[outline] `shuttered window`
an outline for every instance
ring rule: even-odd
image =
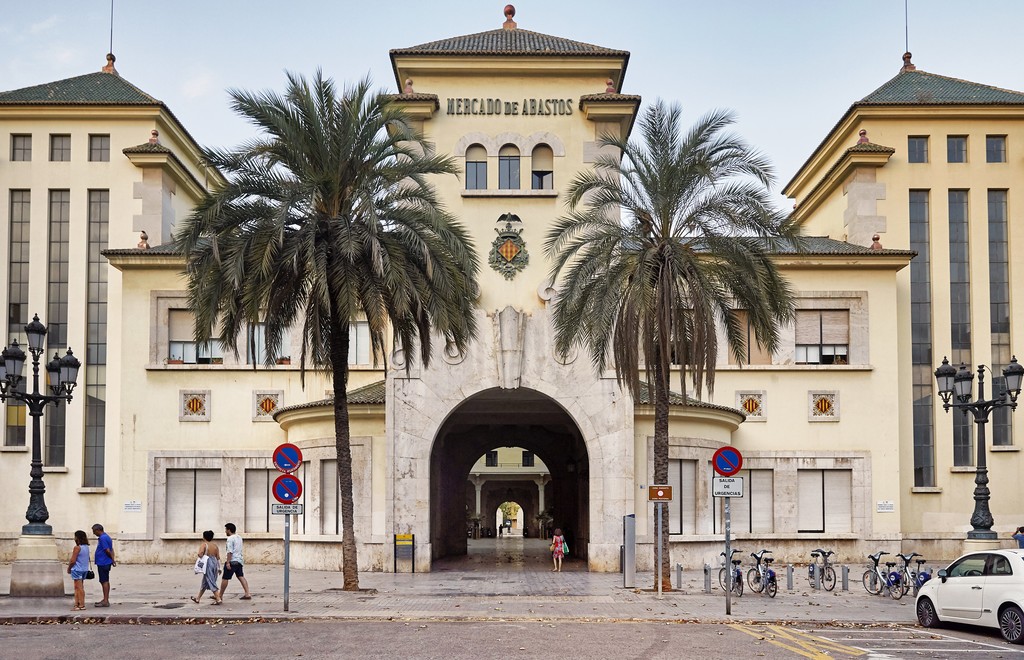
[[[284,516],[271,514],[269,506],[276,501],[271,493],[271,487],[274,481],[281,473],[276,470],[258,469],[250,469],[245,471],[245,506],[244,531],[248,533],[259,532],[277,532],[283,534]]]
[[[743,470],[736,475],[744,479],[744,498],[731,498],[730,507],[732,530],[738,532],[774,532],[774,486],[773,471],[766,469]],[[722,526],[724,531],[724,521]]]
[[[797,310],[795,331],[796,359],[797,364],[847,364],[849,347],[849,310]]]
[[[195,321],[193,313],[189,310],[173,309],[168,311],[168,337],[169,341],[168,360],[175,362],[180,361],[186,364],[195,364],[197,357],[196,343],[194,339],[194,327]]]
[[[673,501],[668,504],[668,521],[670,534],[696,534],[696,461],[691,460],[669,459],[669,483],[672,487],[675,495]]]
[[[365,321],[355,321],[350,323],[349,328],[349,365],[371,365],[372,358],[370,336],[368,323]]]
[[[216,469],[167,469],[166,474],[166,532],[198,532],[221,529],[225,521],[221,517],[221,471]]]
[[[324,460],[320,462],[321,468],[321,487],[320,500],[321,506],[320,533],[326,535],[341,535],[341,521],[339,501],[339,489],[337,473],[337,460]]]
[[[732,311],[741,329],[745,343],[746,359],[742,364],[747,365],[771,365],[773,361],[771,352],[765,351],[757,342],[756,335],[749,321],[749,315],[747,310],[741,309],[737,309]],[[729,353],[729,364],[739,364],[730,348]]]
[[[823,533],[846,533],[852,531],[852,472],[848,470],[798,470],[798,532]]]

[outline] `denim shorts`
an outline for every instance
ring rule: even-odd
[[[73,568],[71,571],[71,578],[74,580],[85,580],[86,571],[81,571]]]

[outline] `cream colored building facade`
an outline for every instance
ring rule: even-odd
[[[427,370],[394,353],[387,373],[373,367],[358,322],[352,332],[350,403],[357,537],[361,569],[392,571],[394,534],[415,534],[417,571],[429,570],[435,560],[467,552],[467,523],[511,497],[524,508],[526,530],[546,510],[592,571],[618,571],[623,515],[637,514],[640,568],[651,566],[652,517],[645,493],[652,473],[653,407],[618,388],[613,372],[596,374],[587,355],[558,359],[552,348],[550,302],[559,285],[550,281],[543,240],[550,223],[565,211],[564,191],[576,173],[591,167],[605,133],[628,136],[642,99],[623,92],[629,53],[520,29],[511,18],[495,30],[423,44],[390,52],[396,81],[401,91],[393,98],[408,110],[439,152],[452,154],[465,165],[462,176],[435,181],[449,209],[464,220],[483,262],[477,310],[481,335],[464,354],[442,347]],[[9,191],[31,189],[32,251],[46,244],[46,216],[36,198],[66,184],[72,190],[72,207],[94,186],[87,165],[75,163],[75,136],[110,133],[110,170],[101,180],[110,191],[103,485],[85,486],[78,431],[87,427],[79,396],[67,411],[70,430],[63,468],[46,473],[52,524],[65,543],[71,531],[102,520],[126,561],[186,561],[198,533],[234,522],[246,539],[249,562],[282,560],[282,517],[270,515],[271,452],[281,441],[298,444],[305,460],[299,471],[305,512],[293,524],[293,565],[336,569],[341,556],[330,382],[316,374],[301,387],[296,363],[252,367],[261,356],[191,344],[181,257],[170,252],[165,241],[209,177],[196,165],[198,149],[171,113],[156,101],[148,123],[114,113],[84,118],[82,107],[64,107],[53,119],[27,104],[14,116],[0,94],[0,126],[10,136],[32,134],[34,146],[54,132],[72,133],[72,168],[82,168],[71,183],[61,184],[61,163],[0,161],[0,179]],[[798,292],[799,319],[783,331],[783,347],[776,355],[753,354],[745,366],[722,354],[714,397],[705,403],[674,398],[670,422],[670,479],[677,497],[668,507],[672,560],[694,567],[717,560],[723,540],[720,500],[711,497],[710,456],[728,443],[745,453],[746,497],[732,500],[733,530],[744,548],[747,543],[776,550],[776,557],[800,560],[815,546],[835,547],[846,561],[883,547],[893,553],[902,547],[950,557],[970,515],[967,467],[935,472],[936,484],[913,485],[908,267],[914,255],[900,220],[899,194],[878,195],[872,175],[897,163],[891,150],[869,143],[847,152],[864,120],[845,119],[786,189],[815,237],[804,254],[778,254],[778,261]],[[10,483],[28,471],[28,457],[9,429],[0,458],[0,471]],[[529,452],[543,469],[488,469],[488,452]],[[46,305],[45,252],[36,252],[29,272],[29,302]],[[17,509],[0,512],[0,549],[9,556],[22,520]],[[996,520],[1003,524],[1012,500],[994,484]],[[129,137],[157,128],[160,145],[121,150],[138,142]],[[3,244],[10,247],[13,201],[0,221]],[[886,145],[888,120],[868,126],[872,139]],[[69,315],[69,329],[87,325],[81,311]],[[135,247],[138,230],[150,232],[149,247]],[[934,413],[936,438],[948,422]]]

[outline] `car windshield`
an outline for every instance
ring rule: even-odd
[[[982,576],[984,573],[986,559],[985,555],[970,555],[959,560],[949,567],[948,573],[948,577]]]

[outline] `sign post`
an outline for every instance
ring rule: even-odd
[[[276,479],[272,487],[272,492],[275,498],[280,504],[272,505],[272,513],[278,515],[285,515],[284,526],[284,612],[289,611],[290,573],[290,539],[291,515],[301,515],[303,511],[303,505],[294,503],[302,495],[302,483],[293,473],[302,465],[302,452],[295,444],[283,443],[274,450],[272,458],[275,468],[284,473]]]
[[[658,598],[662,598],[662,569],[663,547],[662,537],[663,519],[663,508],[665,503],[672,501],[672,486],[668,485],[654,485],[649,487],[649,501],[654,502],[657,514],[656,518],[657,548],[657,582]]]
[[[726,495],[724,503],[725,551],[725,573],[727,577],[725,584],[726,612],[727,616],[731,616],[731,595],[734,576],[732,567],[730,497]],[[730,446],[724,446],[715,451],[712,460],[713,469],[722,477],[731,477],[740,471],[743,462],[742,455],[738,450]],[[742,478],[740,478],[740,492],[742,495]],[[718,495],[714,491],[712,495]]]

